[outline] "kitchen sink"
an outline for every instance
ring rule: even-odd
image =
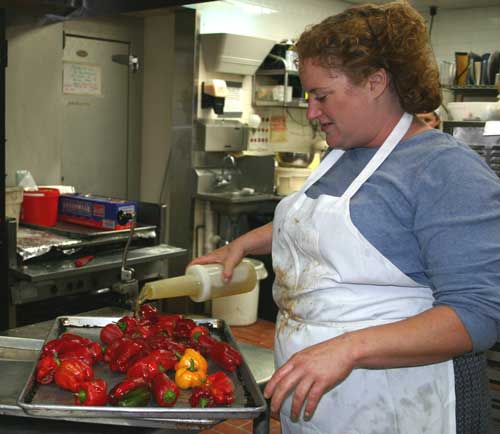
[[[271,193],[256,192],[250,189],[239,189],[235,190],[214,192],[215,191],[197,193],[196,198],[203,200],[210,201],[213,210],[222,214],[235,215],[245,213],[251,213],[259,211],[264,207],[274,208],[280,197]]]

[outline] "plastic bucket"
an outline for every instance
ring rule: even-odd
[[[57,223],[58,208],[59,192],[57,189],[49,188],[40,188],[36,191],[26,191],[24,192],[21,216],[21,222],[41,226],[53,226]]]
[[[257,277],[257,282],[254,288],[250,291],[246,293],[225,297],[216,298],[212,300],[212,317],[224,320],[229,325],[250,325],[257,321],[259,295],[260,286],[259,281],[265,279],[268,274],[263,262],[252,258],[245,258],[242,260],[251,262],[256,271]]]

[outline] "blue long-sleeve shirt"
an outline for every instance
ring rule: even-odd
[[[351,200],[350,211],[353,222],[367,240],[404,273],[417,282],[432,288],[436,305],[448,305],[456,311],[471,337],[475,351],[485,350],[500,340],[500,180],[471,148],[449,135],[435,130],[429,130],[400,143],[387,159],[365,183]],[[336,164],[305,193],[314,198],[322,194],[340,196],[377,151],[373,148],[356,148],[345,152]]]

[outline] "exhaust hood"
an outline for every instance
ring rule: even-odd
[[[244,75],[253,75],[277,41],[273,40],[241,35],[225,33],[212,33],[210,34],[201,34],[201,48],[206,69],[211,72],[230,73]]]
[[[63,20],[87,17],[95,17],[111,15],[123,13],[136,12],[152,9],[156,9],[208,2],[214,0],[111,0],[0,0],[0,8],[6,8],[9,10],[22,10],[44,15],[51,16],[52,20]]]

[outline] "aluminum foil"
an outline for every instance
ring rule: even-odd
[[[71,249],[81,242],[81,241],[41,230],[32,229],[20,226],[17,232],[17,252],[24,261],[36,257],[41,256],[56,248],[68,254],[74,253],[75,249]]]

